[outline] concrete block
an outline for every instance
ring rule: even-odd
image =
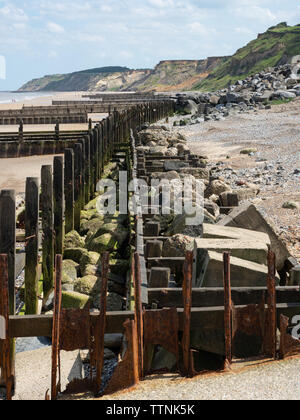
[[[233,239],[248,240],[252,240],[265,243],[269,246],[271,243],[269,237],[266,233],[254,231],[249,230],[240,228],[233,227],[208,224],[204,223],[203,226],[203,238],[214,238]]]
[[[222,220],[218,222],[218,225],[242,228],[265,233],[269,236],[271,243],[271,247],[272,251],[276,254],[276,264],[277,270],[281,270],[284,266],[285,261],[291,256],[287,248],[283,242],[276,233],[274,228],[266,220],[256,208],[253,204],[246,203],[234,210],[227,216],[225,216]]]
[[[266,264],[267,261],[268,247],[266,243],[253,240],[227,239],[208,239],[202,238],[200,239],[195,239],[195,245],[196,257],[197,259],[202,258],[203,254],[208,250],[217,252],[222,253],[226,251],[230,252],[232,256],[260,264]]]
[[[199,258],[196,259],[195,277],[194,287],[223,287],[223,257],[221,253],[210,251],[205,251],[200,254]],[[234,257],[231,257],[231,287],[266,287],[268,270],[267,266],[242,259]],[[277,285],[279,285],[279,278],[277,275],[276,280]]]
[[[153,241],[147,241],[146,244],[146,258],[158,258],[162,257],[163,243],[164,242],[155,240]]]
[[[170,160],[164,162],[164,170],[167,171],[176,171],[183,168],[188,168],[189,166],[189,164],[185,162],[181,161]]]
[[[150,278],[148,283],[148,287],[151,288],[167,288],[169,285],[170,280],[171,272],[170,268],[164,267],[153,267],[151,270],[150,274]]]
[[[160,233],[161,229],[160,223],[158,222],[148,222],[145,224],[144,235],[146,237],[158,237]]]

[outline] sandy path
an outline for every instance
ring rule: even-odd
[[[14,189],[17,194],[25,192],[26,177],[36,177],[40,178],[40,174],[42,165],[52,165],[54,156],[52,155],[47,155],[45,156],[36,156],[20,158],[10,158],[0,159],[0,189]]]

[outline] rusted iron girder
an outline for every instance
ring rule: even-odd
[[[186,254],[185,264],[183,270],[183,303],[184,307],[183,324],[182,346],[183,362],[183,374],[186,376],[194,376],[196,371],[192,368],[193,362],[193,358],[190,347],[190,331],[191,319],[192,297],[192,281],[193,259],[193,252],[189,251]]]
[[[135,304],[135,323],[137,331],[137,340],[139,367],[139,378],[142,379],[144,375],[144,345],[143,336],[144,332],[143,321],[143,312],[141,294],[141,280],[142,282],[141,272],[140,257],[138,253],[134,253],[134,263],[135,269],[133,270],[134,276],[133,280],[134,282]]]
[[[107,297],[108,287],[109,263],[110,256],[108,252],[102,253],[102,281],[101,285],[100,308],[100,313],[95,327],[93,333],[94,341],[94,345],[91,354],[91,359],[96,371],[96,377],[94,382],[95,392],[96,395],[100,393],[101,389],[102,379],[102,372],[104,361],[104,339],[106,324]]]
[[[179,363],[179,344],[178,340],[179,326],[178,314],[176,308],[168,308],[170,309],[154,310],[150,310],[144,311],[143,317],[144,321],[144,353],[145,357],[144,364],[151,370],[151,360],[148,360],[150,354],[149,347],[159,345],[169,352],[175,355],[178,367]]]
[[[108,385],[104,392],[104,395],[108,395],[122,390],[129,389],[135,386],[139,383],[139,362],[138,358],[137,337],[137,331],[135,321],[131,320],[127,320],[124,324],[126,341],[127,341],[127,348],[126,353],[123,359],[118,364]]]
[[[230,253],[226,252],[223,255],[224,269],[223,273],[224,293],[224,316],[225,338],[225,366],[232,364],[232,311],[231,288],[231,283],[230,260]]]
[[[232,302],[232,347],[233,355],[236,355],[235,350],[235,345],[237,340],[245,340],[249,337],[254,337],[261,342],[261,347],[258,351],[257,356],[262,354],[263,348],[264,339],[265,317],[265,301],[264,297],[259,305],[253,304],[247,306],[243,308],[237,308],[234,306],[234,302]]]
[[[5,322],[5,327],[4,329],[5,337],[2,341],[0,338],[0,365],[2,372],[2,376],[5,382],[6,388],[6,400],[12,400],[12,393],[14,378],[12,374],[11,353],[11,347],[9,329],[9,307],[8,274],[8,262],[7,255],[1,254],[0,257],[0,315],[4,318]]]
[[[268,290],[267,305],[267,309],[265,327],[264,353],[264,354],[270,357],[276,359],[276,332],[277,328],[276,311],[276,279],[275,281],[276,273],[276,257],[274,253],[269,250],[268,255],[268,267],[267,286]]]
[[[286,357],[300,354],[300,340],[293,337],[289,334],[288,334],[287,330],[289,325],[289,318],[283,315],[281,315],[280,320],[280,334],[281,332],[280,341],[280,358],[283,359]]]

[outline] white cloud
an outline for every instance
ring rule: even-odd
[[[0,9],[0,19],[1,17],[9,21],[19,21],[23,22],[28,21],[28,17],[24,11],[23,9],[16,7],[12,4],[11,3],[7,3],[1,8]]]
[[[53,33],[63,33],[65,32],[64,28],[60,25],[54,22],[48,22],[46,26],[48,30],[49,31]]]

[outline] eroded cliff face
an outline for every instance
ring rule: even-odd
[[[225,61],[228,57],[211,57],[204,60],[171,60],[161,61],[149,75],[145,80],[139,81],[130,88],[137,90],[150,90],[161,91],[184,90],[192,89],[192,86],[197,82],[202,80],[208,76],[212,70]]]

